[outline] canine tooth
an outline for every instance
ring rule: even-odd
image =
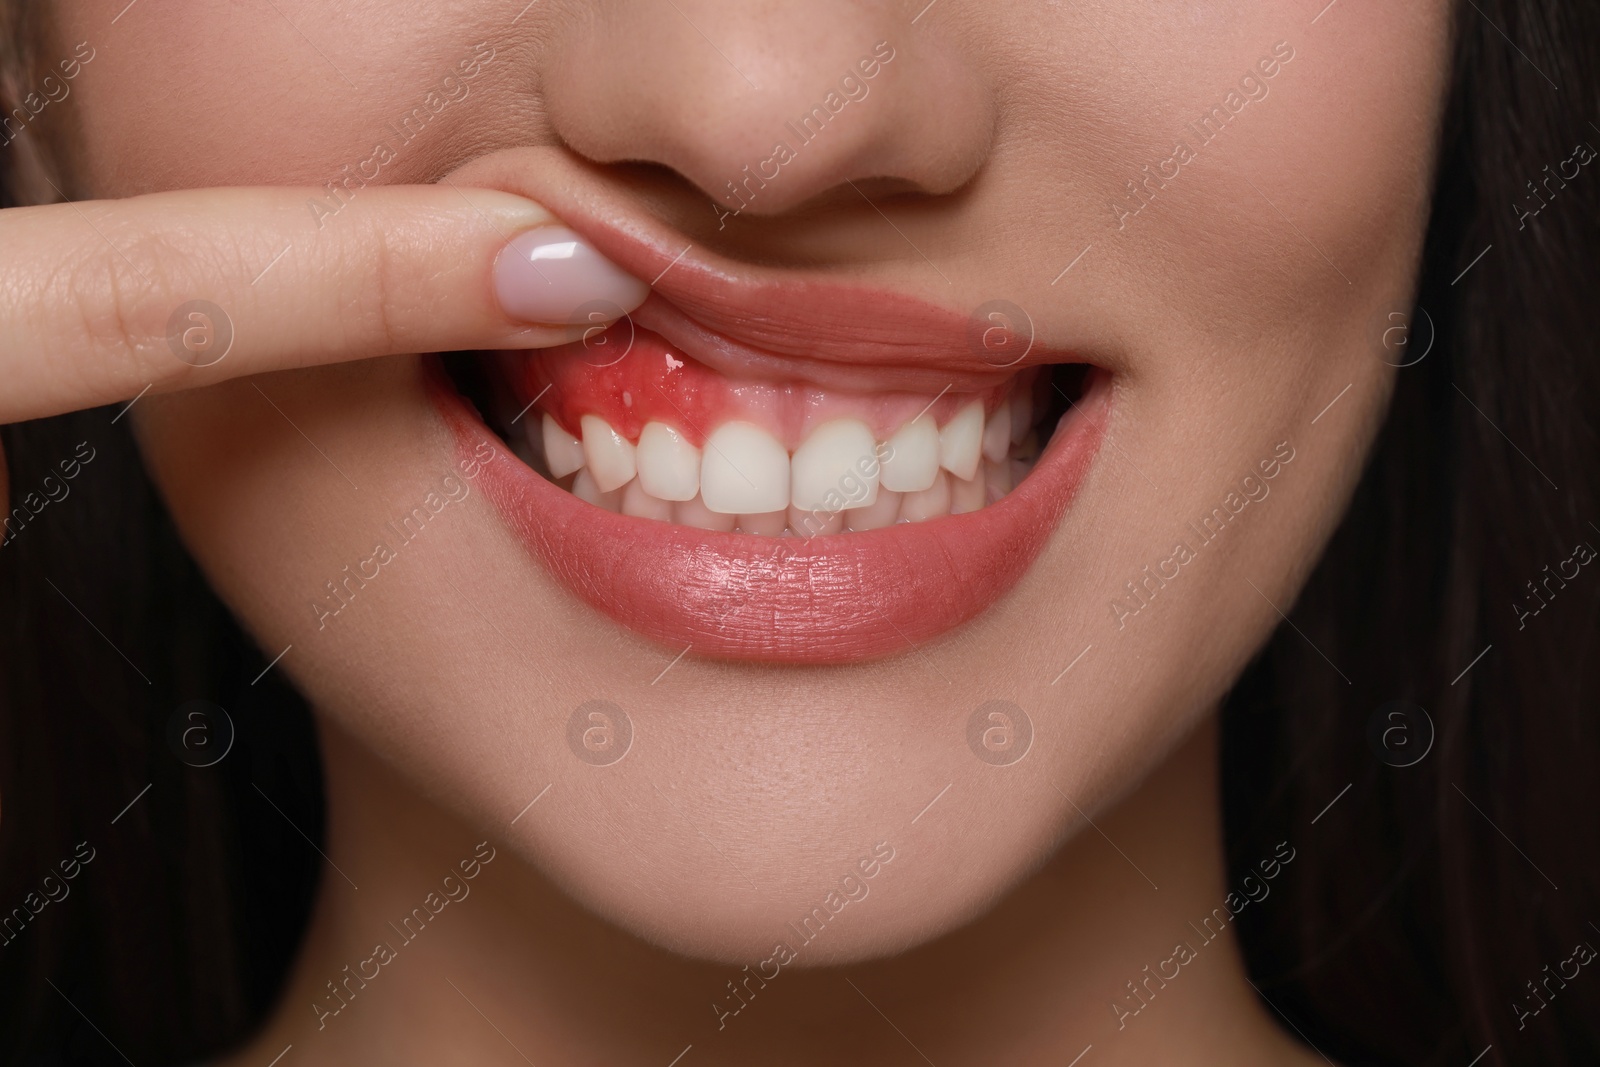
[[[582,442],[570,434],[549,414],[541,414],[541,435],[546,464],[554,478],[560,478],[572,473],[585,465],[585,459]]]
[[[870,506],[850,511],[847,516],[849,527],[852,531],[864,531],[883,528],[894,524],[898,519],[901,507],[902,494],[889,490],[880,490],[877,500]]]
[[[791,506],[804,509],[844,510],[869,506],[876,498],[879,484],[879,464],[874,436],[868,426],[860,420],[846,418],[829,421],[815,428],[795,451],[791,463]]]
[[[641,480],[636,478],[628,483],[622,491],[621,504],[621,512],[626,515],[667,521],[671,521],[673,510],[672,502],[662,499],[651,494],[642,487]]]
[[[710,511],[698,495],[688,501],[678,502],[673,505],[673,521],[680,524],[714,532],[731,532],[734,528],[736,516]]]
[[[1019,444],[1027,434],[1032,425],[1032,409],[1031,386],[1015,389],[1010,401],[1011,408],[1010,439],[1012,444]]]
[[[981,402],[973,401],[961,409],[945,426],[940,432],[940,462],[942,467],[953,474],[957,479],[968,480],[972,479],[978,467],[983,431],[983,411]]]
[[[882,463],[880,481],[883,488],[897,492],[913,492],[925,490],[932,486],[939,470],[940,454],[939,432],[931,416],[924,414],[902,426],[889,438]]]
[[[919,522],[949,514],[951,501],[949,477],[943,470],[936,472],[934,483],[924,490],[904,494],[901,501],[900,519],[912,522]]]
[[[825,509],[817,510],[796,508],[792,504],[787,511],[788,528],[794,536],[804,538],[841,532],[844,528],[844,513],[840,511],[831,512]],[[851,512],[852,517],[862,514],[863,511]],[[880,491],[879,497],[880,503],[885,496]]]
[[[787,510],[769,513],[744,515],[738,517],[738,528],[742,533],[768,536],[780,536],[787,527]]]
[[[636,471],[634,446],[601,417],[594,415],[585,415],[580,418],[583,451],[587,467],[591,472],[597,487],[603,492],[609,492],[619,488],[635,477]]]
[[[635,455],[639,481],[646,491],[660,499],[670,501],[688,501],[698,493],[701,461],[700,449],[693,445],[678,431],[661,422],[649,422],[641,432]]]
[[[982,452],[986,460],[998,462],[1004,459],[1009,450],[1011,409],[1009,403],[1003,403],[987,418],[982,437]]]
[[[585,468],[578,471],[571,492],[576,496],[588,503],[614,513],[620,510],[622,493],[615,490],[605,492],[600,490],[590,470]]]
[[[733,515],[751,515],[785,511],[790,502],[790,465],[788,453],[777,439],[760,427],[747,422],[733,421],[718,427],[708,438],[702,455],[701,476],[701,497],[706,507],[715,512]]]
[[[973,512],[982,508],[987,502],[986,480],[984,473],[980,468],[971,479],[952,478],[950,514],[954,515]]]

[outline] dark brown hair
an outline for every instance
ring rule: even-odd
[[[1600,282],[1600,171],[1558,176],[1577,143],[1600,144],[1600,7],[1571,0],[1473,0],[1458,10],[1457,54],[1411,342],[1432,349],[1400,374],[1394,405],[1348,515],[1292,613],[1238,684],[1224,712],[1223,781],[1229,855],[1236,881],[1284,840],[1297,850],[1266,901],[1239,913],[1239,933],[1262,997],[1324,1055],[1353,1063],[1562,1065],[1600,1062],[1600,974],[1558,975],[1580,941],[1600,947],[1600,746],[1595,655],[1600,634],[1600,571],[1549,582],[1580,541],[1600,546],[1599,368],[1591,310]],[[15,505],[87,442],[94,453],[61,500],[25,515],[0,556],[0,910],[38,899],[47,874],[71,888],[0,940],[0,1064],[184,1062],[240,1040],[269,1008],[303,929],[320,869],[292,822],[317,838],[323,813],[315,741],[304,704],[267,665],[203,582],[156,499],[115,407],[1,428]],[[181,703],[198,697],[225,707],[237,730],[233,752],[213,768],[182,763],[167,735]],[[0,3],[0,88],[10,108],[45,36],[44,6]],[[0,147],[0,207],[20,202],[13,159]],[[68,884],[60,876],[83,842],[94,852]],[[1405,755],[1383,730],[1404,723]],[[1394,721],[1394,700],[1422,708]]]
[[[1600,284],[1600,168],[1587,166],[1565,181],[1560,166],[1600,147],[1600,7],[1590,2],[1477,2],[1458,7],[1457,56],[1410,344],[1433,346],[1422,362],[1399,370],[1395,401],[1351,508],[1291,616],[1236,687],[1225,713],[1223,774],[1230,860],[1237,875],[1282,839],[1300,849],[1278,899],[1242,913],[1240,930],[1257,988],[1328,1056],[1351,1063],[1469,1064],[1555,1065],[1600,1063],[1600,973],[1559,974],[1580,943],[1600,948],[1600,654],[1600,568],[1559,575],[1580,543],[1600,547],[1600,369],[1593,315]]]

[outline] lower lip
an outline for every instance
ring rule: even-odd
[[[668,645],[715,658],[797,664],[844,664],[896,654],[937,638],[982,613],[1015,585],[1037,557],[1088,471],[1108,420],[1110,390],[1104,372],[1093,372],[1085,395],[1070,409],[1030,475],[1000,500],[975,512],[880,529],[806,539],[712,532],[609,512],[582,501],[501,450],[509,462],[482,466],[479,484],[532,554],[577,597],[625,627]],[[463,458],[494,436],[435,365],[429,391]]]

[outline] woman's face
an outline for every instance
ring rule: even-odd
[[[876,905],[810,951],[810,963],[883,955],[972,919],[1081,822],[1133,787],[1211,709],[1287,610],[1342,513],[1388,398],[1393,375],[1380,336],[1410,304],[1447,63],[1445,0],[1411,4],[276,0],[273,4],[69,4],[60,40],[94,49],[75,82],[81,190],[98,198],[186,187],[300,183],[309,187],[305,232],[286,254],[314,257],[356,181],[490,186],[532,197],[645,281],[657,281],[624,373],[578,353],[523,355],[488,391],[491,429],[434,386],[420,355],[242,380],[187,394],[147,397],[134,410],[147,463],[221,597],[320,711],[431,794],[633,934],[693,955],[747,962],[768,954],[779,928],[872,867]],[[843,532],[777,537],[609,514],[549,484],[508,446],[548,411],[568,430],[606,416],[633,448],[646,421],[700,448],[701,526],[762,526],[711,507],[717,441],[772,486],[768,452],[848,450],[865,427],[880,443],[921,409],[945,438],[899,438],[862,479],[903,509]],[[938,457],[936,486],[889,496],[894,460]],[[547,374],[560,388],[508,429],[517,406]]]

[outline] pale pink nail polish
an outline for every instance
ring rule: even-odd
[[[500,304],[510,317],[533,323],[582,325],[612,319],[637,308],[650,292],[647,284],[623,272],[571,229],[564,227],[541,227],[516,236],[500,253],[494,267],[494,284]]]

